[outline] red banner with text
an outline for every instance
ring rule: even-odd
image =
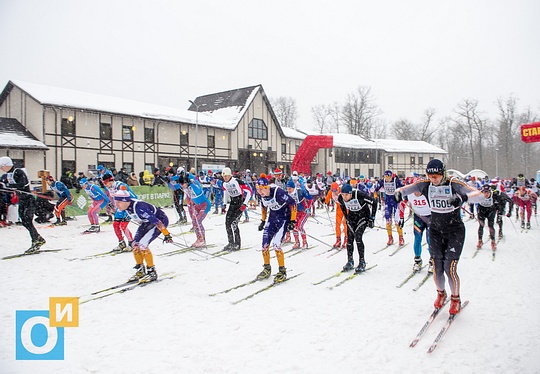
[[[539,142],[540,142],[540,122],[534,122],[536,123],[525,124],[521,125],[521,133],[522,141],[526,143]]]

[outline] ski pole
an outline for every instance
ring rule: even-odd
[[[228,262],[231,262],[235,264],[239,264],[240,261],[234,261],[229,259],[222,256],[217,256],[209,252],[202,250],[198,248],[193,248],[193,250],[200,252],[209,256],[211,257],[209,258],[218,258]],[[198,253],[194,252],[195,253],[198,255]],[[200,255],[202,257],[205,257],[201,255]]]
[[[512,219],[509,217],[507,217],[511,223],[513,227],[516,232],[517,235],[518,232],[513,222],[512,223]]]
[[[327,243],[312,236],[306,233],[306,236],[310,237],[310,238],[315,240],[330,247],[331,248],[333,248],[333,246]]]

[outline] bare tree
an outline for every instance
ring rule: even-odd
[[[441,125],[437,126],[433,128],[432,124],[436,111],[434,108],[427,108],[424,112],[424,119],[423,123],[419,127],[419,135],[418,140],[424,141],[429,143],[433,140],[435,133],[437,133],[441,126]]]
[[[312,117],[315,123],[315,128],[317,132],[321,134],[325,132],[329,131],[329,129],[326,122],[326,118],[329,114],[329,110],[327,106],[325,105],[316,105],[311,108]]]
[[[500,151],[501,169],[506,175],[512,168],[513,170],[517,136],[516,131],[519,127],[517,116],[517,99],[512,96],[508,96],[510,97],[497,99],[497,104],[499,115],[496,121],[498,128],[497,132],[499,140],[497,147]]]
[[[459,103],[455,112],[457,116],[454,120],[456,126],[463,134],[468,145],[472,160],[472,165],[477,165],[476,158],[478,158],[480,168],[484,168],[483,153],[483,144],[484,132],[486,131],[487,119],[483,118],[478,110],[478,101],[473,99],[464,99],[463,102]]]
[[[418,133],[416,127],[413,123],[406,119],[401,119],[392,124],[391,129],[392,133],[395,135],[396,139],[403,140],[417,140]]]
[[[335,130],[337,132],[335,133],[340,133],[340,114],[342,110],[341,106],[336,102],[335,102],[328,106],[328,114],[331,118],[334,124],[330,127],[331,131]]]
[[[271,99],[271,104],[274,111],[281,126],[291,128],[296,128],[296,123],[298,116],[298,112],[295,98],[281,96],[275,99]]]
[[[382,113],[375,102],[375,98],[371,92],[371,88],[366,86],[359,86],[356,91],[347,95],[347,98],[342,110],[343,122],[349,134],[358,135],[367,138],[372,138],[373,120]]]

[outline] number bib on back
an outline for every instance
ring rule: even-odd
[[[432,212],[441,213],[449,213],[457,209],[449,202],[452,196],[451,187],[449,186],[436,186],[430,185],[428,194]]]

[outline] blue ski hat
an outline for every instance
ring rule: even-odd
[[[352,193],[352,186],[350,184],[346,183],[347,184],[342,185],[341,189],[341,193],[345,193],[349,194]]]
[[[259,178],[257,182],[257,188],[269,188],[269,183],[268,179],[264,178]]]
[[[87,178],[81,178],[79,182],[80,185],[82,186],[86,184],[88,184],[88,182]]]
[[[296,187],[294,182],[293,180],[289,180],[286,185],[287,188],[294,188]]]

